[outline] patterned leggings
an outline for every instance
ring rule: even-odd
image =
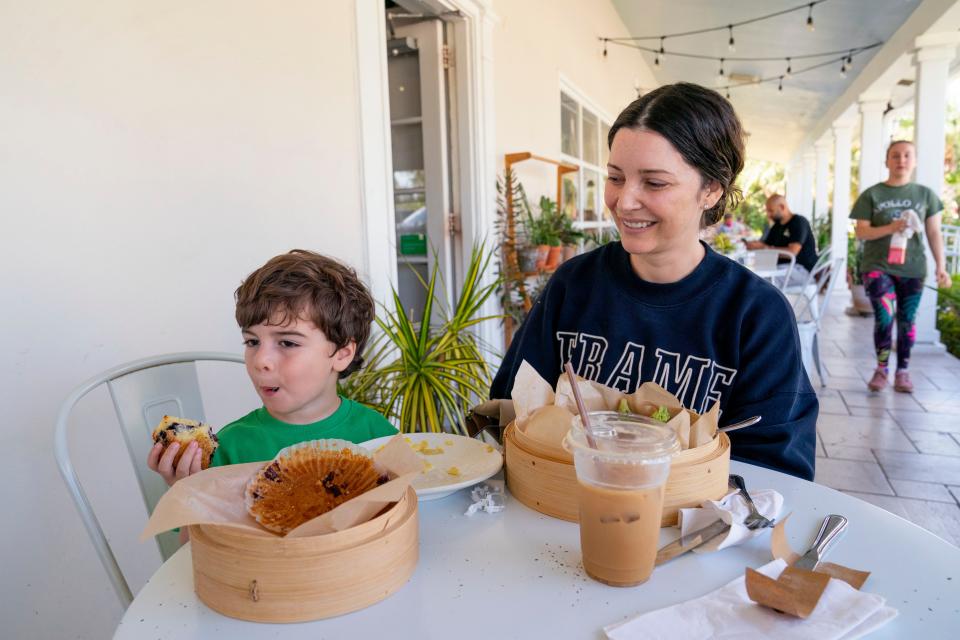
[[[875,269],[863,275],[863,284],[873,307],[875,316],[874,341],[879,366],[887,367],[892,345],[892,325],[895,317],[897,322],[897,370],[907,370],[911,349],[915,341],[916,331],[914,322],[922,293],[923,279],[894,276]]]

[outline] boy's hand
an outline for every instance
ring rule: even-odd
[[[201,471],[202,451],[196,442],[190,442],[186,450],[174,469],[173,461],[181,445],[177,442],[173,442],[164,451],[163,444],[158,442],[151,448],[147,461],[148,467],[161,475],[166,483],[171,486],[178,480]]]

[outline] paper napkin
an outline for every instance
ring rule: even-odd
[[[746,592],[744,576],[740,576],[723,587],[699,598],[654,611],[605,627],[604,631],[610,640],[651,640],[683,638],[689,640],[734,638],[738,640],[775,638],[779,640],[797,640],[813,638],[820,640],[852,640],[870,633],[896,617],[898,611],[885,605],[885,599],[879,595],[860,591],[837,579],[830,580],[815,609],[807,619],[801,619],[782,614],[752,602]],[[777,559],[757,570],[775,580],[787,565],[785,561]]]
[[[700,508],[679,509],[679,523],[682,535],[686,535],[708,525],[717,520],[722,520],[732,526],[725,536],[716,538],[694,549],[698,553],[714,551],[738,544],[763,533],[767,529],[749,530],[742,523],[750,512],[749,507],[736,489],[719,501],[705,501]],[[784,501],[782,495],[774,490],[758,490],[750,494],[759,512],[771,520],[779,516]]]

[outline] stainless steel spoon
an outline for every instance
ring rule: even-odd
[[[754,416],[745,420],[729,425],[725,427],[719,428],[719,432],[728,432],[747,427],[757,424],[762,420],[762,416]]]

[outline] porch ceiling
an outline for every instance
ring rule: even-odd
[[[779,61],[725,61],[725,77],[735,74],[765,78],[782,75],[786,68],[786,57],[861,47],[887,40],[908,18],[919,5],[919,0],[827,0],[813,8],[815,31],[807,30],[805,9],[733,29],[737,50],[729,52],[727,30],[665,40],[664,47],[667,55],[658,68],[653,65],[653,54],[644,54],[661,85],[684,80],[716,88],[725,84],[718,82],[719,64],[714,61],[670,56],[671,50],[718,57],[780,57]],[[775,82],[729,90],[731,99],[749,134],[748,151],[749,157],[780,161],[788,160],[809,130],[841,95],[878,51],[879,47],[854,55],[852,67],[843,78],[840,72],[840,62],[784,79],[782,93]],[[611,0],[633,37],[685,31],[738,22],[800,5],[803,0],[741,0],[729,3],[712,0],[671,0],[663,1]],[[792,61],[793,72],[838,57],[834,56]],[[659,40],[646,40],[638,43],[646,47],[659,48]],[[620,47],[610,44],[609,55],[616,55]]]

